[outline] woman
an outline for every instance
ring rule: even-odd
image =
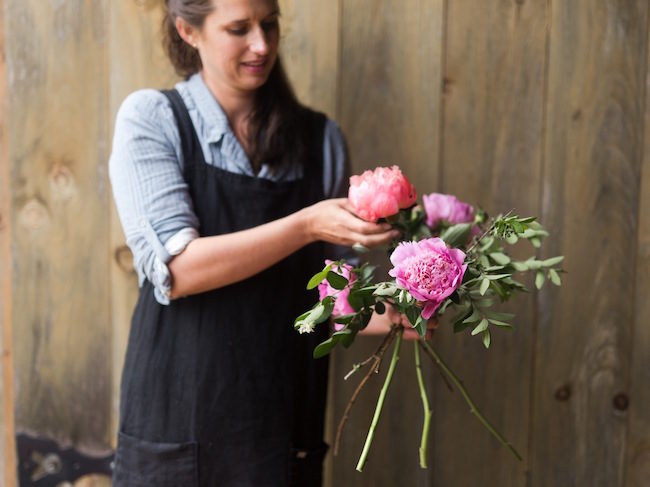
[[[319,486],[325,445],[322,441],[327,369],[327,360],[310,358],[314,345],[325,338],[321,335],[301,336],[292,330],[293,319],[315,300],[304,291],[306,281],[335,250],[324,245],[381,245],[398,236],[388,225],[363,222],[347,210],[344,195],[347,185],[344,141],[335,123],[297,103],[278,59],[279,12],[276,0],[166,0],[167,52],[178,73],[187,78],[168,93],[144,89],[127,97],[117,116],[110,172],[116,203],[140,280],[140,296],[134,313],[122,380],[119,435],[114,476],[114,486]],[[373,326],[385,331],[389,321],[375,320]]]

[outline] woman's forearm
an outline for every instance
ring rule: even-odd
[[[254,228],[228,234],[198,238],[189,243],[185,250],[173,259],[168,266],[172,276],[171,298],[186,296],[222,287],[248,278],[266,269],[314,240],[307,228],[306,216],[304,210]]]

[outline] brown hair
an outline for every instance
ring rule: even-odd
[[[278,56],[266,82],[256,93],[254,107],[249,119],[248,142],[252,166],[257,171],[264,162],[272,166],[287,158],[299,162],[304,158],[306,130],[304,119],[307,110],[298,102]],[[175,24],[176,18],[180,17],[194,27],[201,28],[207,15],[214,10],[214,0],[165,0],[166,12],[163,22],[163,43],[168,56],[178,74],[186,79],[201,70],[202,64],[197,50],[188,45],[179,35]]]
[[[214,10],[213,0],[165,0],[166,11],[163,21],[163,44],[167,54],[177,73],[186,79],[200,70],[202,66],[198,51],[183,40],[176,29],[176,19],[180,17],[194,27],[201,28],[207,15]]]

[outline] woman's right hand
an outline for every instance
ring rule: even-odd
[[[335,244],[349,246],[360,244],[368,248],[389,243],[400,235],[399,231],[393,230],[390,224],[386,223],[379,224],[365,221],[356,216],[350,209],[346,197],[321,201],[302,210],[306,221],[306,227],[310,240],[314,241],[319,240]]]

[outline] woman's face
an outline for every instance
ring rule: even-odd
[[[195,33],[195,41],[203,66],[203,75],[209,87],[213,89],[248,93],[253,92],[265,83],[276,60],[279,41],[279,12],[276,0],[214,0],[215,9],[206,17],[203,27]]]

